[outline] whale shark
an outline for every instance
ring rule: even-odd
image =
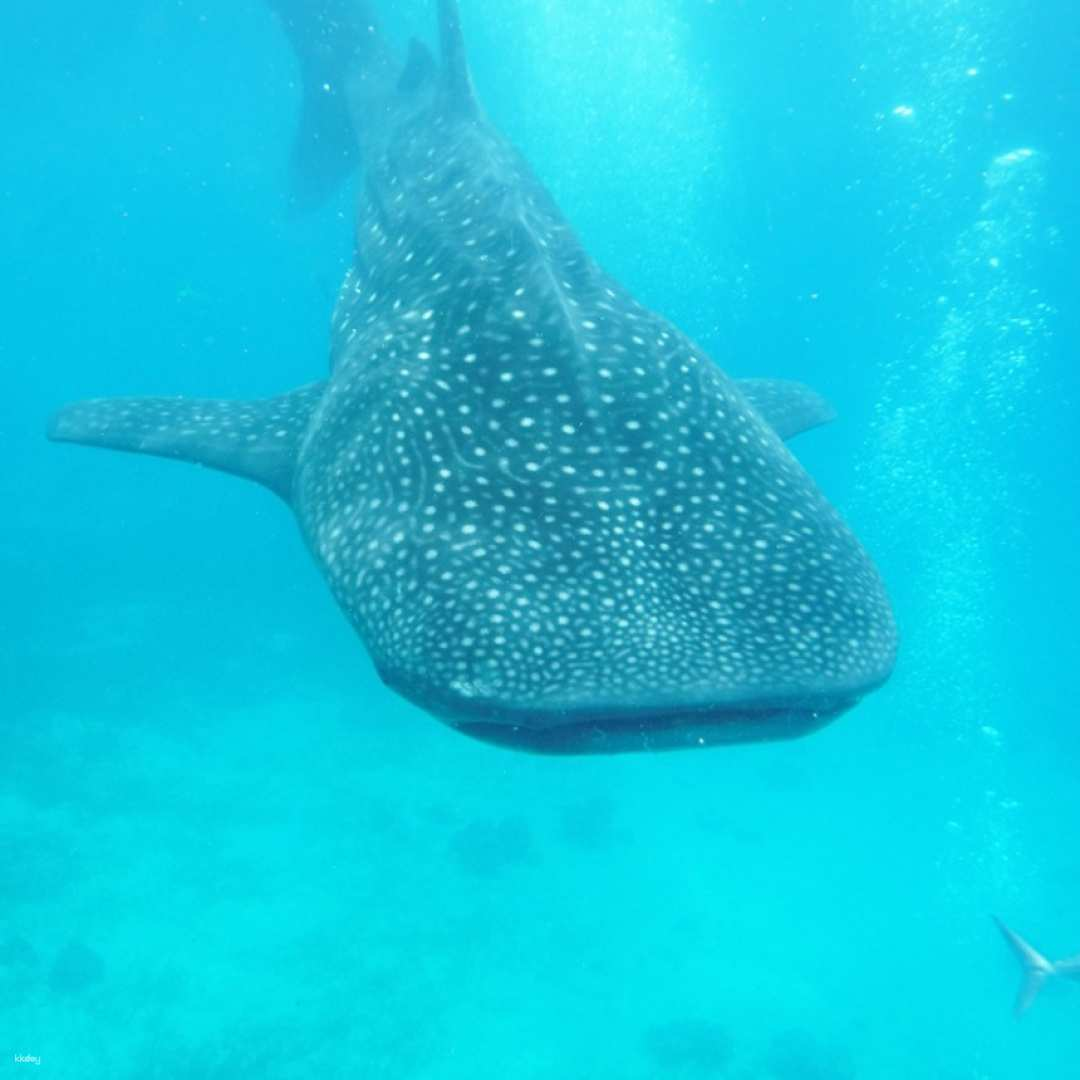
[[[145,398],[91,400],[64,406],[50,422],[51,439],[175,458],[223,470],[265,485],[292,508],[311,553],[386,685],[461,732],[506,747],[544,753],[644,751],[790,738],[821,728],[886,680],[896,662],[897,634],[887,592],[868,554],[783,441],[833,417],[828,402],[800,382],[732,378],[679,328],[638,301],[590,256],[526,161],[489,120],[473,84],[456,0],[437,0],[438,48],[413,41],[400,52],[367,2],[272,0],[298,55],[305,97],[293,161],[307,202],[316,202],[359,166],[355,250],[331,319],[331,369],[325,378],[281,396],[257,401]]]
[[[1062,961],[1050,961],[1018,934],[1011,929],[1000,919],[995,916],[994,921],[1022,966],[1023,978],[1015,1005],[1015,1014],[1019,1017],[1030,1008],[1039,992],[1048,980],[1057,979],[1080,981],[1080,955]]]

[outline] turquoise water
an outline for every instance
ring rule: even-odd
[[[1076,243],[1080,212],[1079,16],[1065,4],[874,1],[838,4],[553,0],[534,6],[462,1],[478,87],[491,113],[547,182],[592,252],[646,303],[677,322],[733,374],[805,378],[835,402],[841,418],[793,447],[878,561],[893,597],[904,643],[893,680],[828,729],[801,742],[682,754],[546,759],[496,750],[453,733],[384,689],[320,580],[286,510],[266,492],[207,470],[46,444],[44,420],[65,399],[158,392],[255,398],[322,374],[332,300],[350,253],[350,194],[309,217],[288,213],[286,164],[297,106],[293,57],[264,5],[114,1],[100,12],[67,2],[6,15],[5,261],[4,441],[0,698],[5,734],[0,801],[0,1051],[10,1068],[74,1078],[334,1077],[568,1080],[723,1077],[745,1080],[1020,1080],[1074,1075],[1080,1055],[1080,985],[1050,985],[1020,1023],[1010,1014],[1020,972],[989,918],[995,912],[1055,958],[1080,952],[1079,740],[1072,697],[1077,605]],[[431,36],[429,5],[395,4],[394,25]]]

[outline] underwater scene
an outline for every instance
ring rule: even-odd
[[[0,496],[0,1066],[6,1073],[88,1080],[1020,1080],[1080,1076],[1080,732],[1076,724],[1080,317],[1080,10],[1062,0],[234,0],[56,0],[4,12],[4,244]]]

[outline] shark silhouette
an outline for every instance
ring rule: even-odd
[[[995,916],[995,922],[1021,964],[1023,977],[1015,1005],[1015,1012],[1018,1017],[1022,1015],[1030,1008],[1039,992],[1048,980],[1058,978],[1080,981],[1080,956],[1060,961],[1050,961]]]
[[[169,398],[90,401],[66,406],[50,424],[52,439],[178,458],[234,473],[265,485],[289,503],[332,591],[390,687],[464,732],[503,745],[540,752],[576,753],[690,747],[797,736],[827,723],[888,678],[897,638],[886,592],[867,554],[781,440],[833,416],[821,397],[796,382],[731,379],[676,327],[641,305],[590,258],[527,163],[485,117],[470,76],[456,2],[439,0],[439,58],[415,40],[401,59],[366,3],[274,1],[301,59],[305,101],[295,155],[301,200],[315,203],[359,163],[363,169],[354,259],[332,317],[331,372],[325,380],[270,400],[237,402]]]

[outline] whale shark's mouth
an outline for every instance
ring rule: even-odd
[[[534,723],[526,723],[514,714],[502,720],[458,719],[450,721],[458,731],[490,743],[540,754],[591,754],[700,748],[746,742],[792,739],[817,730],[857,703],[858,697],[853,696],[826,703],[729,706],[713,708],[698,706],[681,710],[627,710],[614,713],[584,711],[537,716]]]
[[[489,699],[422,694],[388,679],[394,688],[460,732],[486,742],[521,751],[553,755],[596,754],[700,748],[750,742],[793,739],[816,731],[855,705],[877,683],[827,693],[809,692],[721,701],[675,701],[659,704],[590,704],[579,707],[545,708],[502,703]]]

